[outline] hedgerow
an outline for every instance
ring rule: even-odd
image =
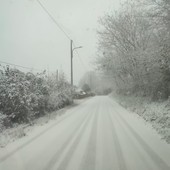
[[[43,115],[50,111],[58,109],[72,102],[72,89],[69,83],[65,79],[61,78],[57,80],[53,77],[55,76],[47,77],[45,71],[41,73],[34,74],[29,72],[25,73],[17,69],[13,69],[9,67],[2,67],[1,65],[0,70],[0,109],[1,117],[1,121],[4,126],[11,126],[15,123],[26,123],[30,122],[34,119]]]

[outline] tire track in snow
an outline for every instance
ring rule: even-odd
[[[119,170],[127,170],[126,164],[123,154],[121,146],[119,142],[119,139],[116,131],[116,127],[115,127],[114,123],[110,114],[110,111],[108,114],[108,119],[110,120],[110,124],[112,128],[112,132],[114,144],[114,146],[116,150],[117,158],[118,158]]]
[[[86,151],[82,159],[82,161],[80,165],[80,170],[95,170],[96,166],[96,148],[97,132],[98,112],[99,106],[98,108],[95,112],[94,115],[95,113],[92,125],[91,132],[89,138],[88,145],[87,143]]]
[[[117,112],[115,115],[113,112],[114,117],[112,117],[113,120],[113,118],[117,121],[115,122],[119,122],[119,127],[122,129],[123,133],[131,144],[132,146],[133,144],[133,149],[135,150],[138,157],[140,157],[140,161],[143,162],[140,164],[145,165],[147,165],[145,166],[149,169],[147,170],[155,170],[155,168],[151,167],[151,166],[147,160],[147,158],[143,156],[146,156],[144,155],[140,152],[139,153],[139,149],[138,147],[135,143],[133,139],[132,141],[132,137],[130,137],[129,131],[117,115]],[[146,170],[146,168],[144,169]]]
[[[102,159],[102,163],[99,168],[101,170],[117,170],[119,169],[119,165],[117,163],[116,150],[113,144],[112,133],[112,128],[110,128],[110,121],[108,116],[108,112],[110,112],[104,108],[102,112],[101,111],[103,127],[102,130]],[[105,103],[105,107],[107,107],[108,109],[108,107]]]
[[[67,152],[65,157],[64,157],[62,162],[60,164],[57,169],[60,170],[66,170],[72,156],[76,150],[77,147],[80,142],[81,139],[84,133],[83,133],[87,127],[88,124],[90,119],[91,119],[93,115],[91,113],[91,115],[87,120],[80,131],[76,138],[75,137],[74,141],[70,147],[69,151]],[[96,118],[95,116],[94,119]],[[96,111],[95,109],[94,111]]]
[[[8,153],[4,156],[0,158],[0,163],[4,161],[15,154],[17,152],[34,141],[41,136],[48,132],[48,131],[64,121],[65,120],[69,118],[71,116],[73,116],[73,114],[78,114],[78,111],[74,111],[76,110],[74,108],[73,110],[69,112],[70,113],[66,115],[61,119],[57,121],[57,122],[53,124],[49,127],[43,131],[41,132],[40,133],[29,140],[12,151]]]
[[[119,113],[116,109],[117,113],[117,116],[118,114],[120,118],[123,122],[133,135],[141,146],[150,157],[154,162],[157,166],[158,168],[159,166],[160,170],[170,170],[170,168],[166,163],[166,162],[159,157],[154,151],[155,150],[151,150],[153,149],[148,146],[148,145],[136,132],[127,122]]]
[[[55,164],[59,159],[61,155],[72,139],[73,139],[76,132],[77,131],[83,126],[83,122],[84,122],[88,121],[91,115],[90,116],[90,112],[89,114],[85,115],[82,119],[78,125],[72,132],[65,142],[63,143],[61,148],[58,150],[57,151],[49,162],[44,169],[44,170],[48,170],[52,169]]]
[[[129,124],[125,118],[123,118],[123,117],[118,109],[115,108],[113,104],[114,104],[112,100],[110,98],[110,102],[114,108],[114,109],[117,114],[117,115],[123,123],[129,130],[129,132],[133,135],[136,140],[141,146],[142,149],[143,147],[143,149],[153,161],[156,166],[159,167],[160,170],[170,170],[170,166],[168,166],[166,162],[158,156],[154,150],[145,142],[142,138]]]

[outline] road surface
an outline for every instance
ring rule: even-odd
[[[139,119],[127,111],[110,98],[106,96],[98,96],[92,98],[69,110],[62,116],[62,119],[56,121],[55,125],[45,131],[34,138],[22,144],[17,148],[12,150],[7,149],[5,154],[0,154],[0,170],[170,170],[170,146],[160,139],[156,133]]]

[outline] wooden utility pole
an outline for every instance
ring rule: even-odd
[[[71,84],[73,87],[73,41],[71,40],[70,48],[71,52],[70,50],[71,54]]]
[[[71,39],[70,48],[71,52],[70,50],[71,54],[71,84],[73,87],[73,51],[77,49],[82,48],[82,46],[74,47],[73,49],[73,42]]]
[[[56,80],[58,83],[59,77],[59,75],[58,70],[57,68],[56,75]]]

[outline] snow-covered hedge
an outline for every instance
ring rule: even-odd
[[[51,111],[62,108],[63,107],[66,105],[67,105],[73,102],[74,90],[75,89],[72,89],[70,85],[66,80],[64,76],[65,75],[60,76],[59,82],[58,80],[57,82],[57,84],[54,78],[53,79],[53,75],[49,81],[50,87],[49,93],[48,106],[48,110]]]
[[[12,69],[8,67],[1,67],[0,70],[0,110],[1,114],[5,115],[5,118],[1,119],[1,123],[3,121],[4,126],[11,126],[13,123],[18,122],[16,123],[30,122],[31,120],[44,114],[48,111],[57,109],[66,105],[70,103],[72,94],[71,86],[64,80],[54,81],[53,77],[51,77],[52,82],[47,78],[45,72],[40,74],[26,73],[20,71],[16,69]],[[59,85],[62,87],[60,89]]]

